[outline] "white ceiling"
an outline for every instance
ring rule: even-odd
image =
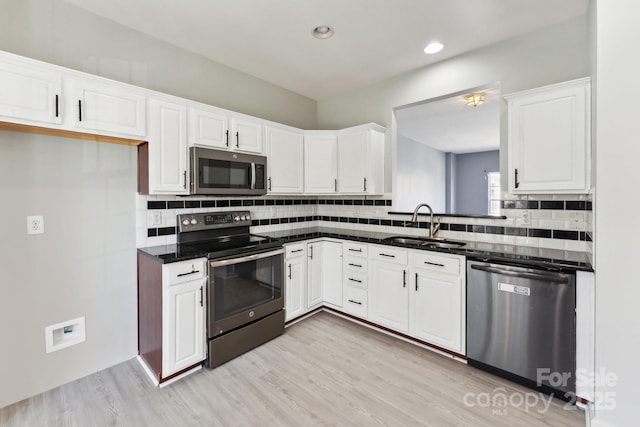
[[[500,135],[500,85],[496,83],[482,88],[477,88],[400,108],[395,109],[397,134],[444,152],[450,152],[458,154],[499,149]],[[464,96],[474,92],[481,92],[485,94],[485,102],[477,107],[467,106]]]
[[[87,10],[292,91],[317,100],[321,100],[484,46],[587,13],[587,0],[292,0],[64,0]],[[335,27],[335,35],[326,41],[311,37],[311,30],[318,25],[329,25]],[[424,55],[423,48],[434,39],[446,45],[443,51],[434,55]]]

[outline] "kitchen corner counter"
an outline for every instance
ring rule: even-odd
[[[322,238],[331,238],[357,241],[366,243],[379,244],[404,248],[456,254],[465,256],[470,259],[504,263],[555,270],[569,270],[594,271],[586,253],[581,252],[493,243],[464,241],[465,247],[452,249],[446,248],[422,248],[409,244],[394,243],[383,240],[396,234],[322,227],[310,227],[300,229],[263,233],[261,235],[282,240],[285,243]]]

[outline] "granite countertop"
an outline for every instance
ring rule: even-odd
[[[580,252],[481,242],[466,242],[465,246],[453,249],[445,248],[420,248],[413,245],[388,242],[383,240],[397,234],[323,227],[311,227],[299,229],[264,233],[258,235],[281,240],[284,244],[299,241],[321,238],[332,238],[399,247],[463,255],[470,259],[486,261],[500,262],[547,269],[560,270],[572,270],[593,271],[586,253]],[[202,257],[206,257],[206,252],[199,253],[191,248],[182,252],[179,245],[171,244],[143,248],[139,248],[138,252],[151,257],[162,263],[169,263]]]
[[[381,244],[398,247],[463,255],[470,259],[486,261],[509,262],[507,263],[550,269],[593,271],[586,253],[581,252],[491,243],[465,241],[466,245],[460,248],[451,249],[447,248],[420,248],[410,244],[402,244],[383,241],[387,238],[398,234],[320,227],[310,227],[301,229],[264,233],[260,235],[281,239],[284,243],[288,243],[317,238],[332,238],[357,241],[368,243]]]

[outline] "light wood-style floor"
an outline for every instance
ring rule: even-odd
[[[554,399],[548,408],[548,397],[429,351],[327,313],[321,312],[287,328],[284,335],[214,370],[205,369],[161,389],[153,386],[135,359],[78,380],[0,410],[0,426],[314,426],[318,425],[357,426],[584,426],[584,416],[581,410]]]

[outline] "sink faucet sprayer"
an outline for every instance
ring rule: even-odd
[[[434,224],[434,217],[432,208],[428,204],[424,203],[419,203],[414,210],[411,221],[417,223],[418,221],[418,212],[421,207],[425,207],[429,210],[430,214],[430,220],[429,237],[434,238],[440,227],[440,224]]]

